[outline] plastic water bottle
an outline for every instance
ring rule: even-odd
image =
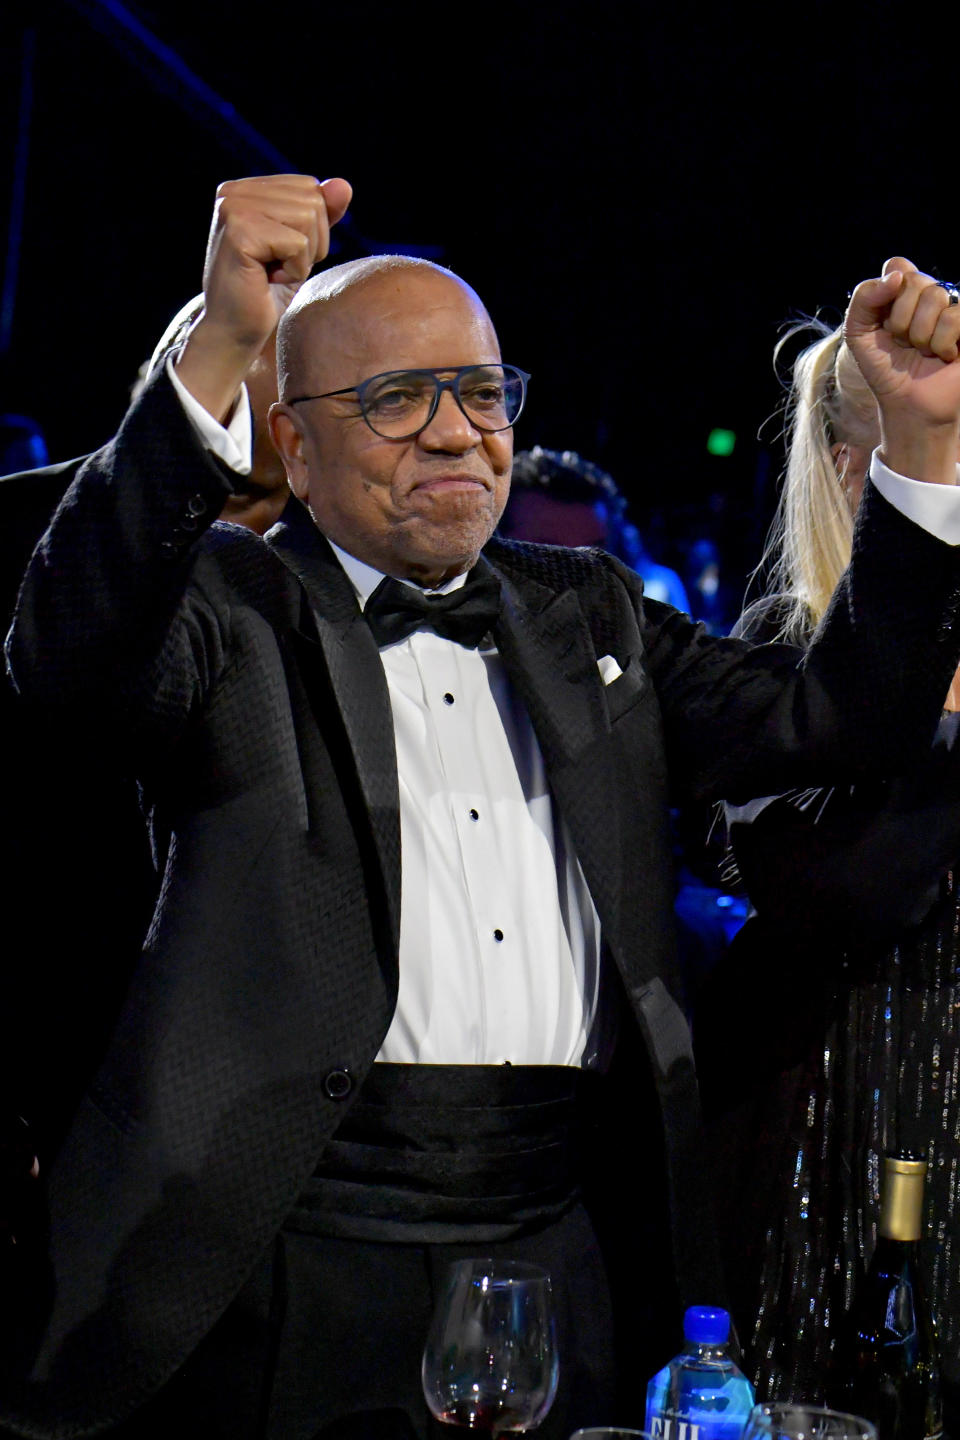
[[[730,1316],[726,1310],[713,1307],[690,1307],[684,1315],[685,1349],[651,1379],[648,1386],[645,1430],[657,1440],[738,1440],[754,1403],[754,1393],[749,1381],[733,1362],[728,1351]]]

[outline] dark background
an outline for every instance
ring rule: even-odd
[[[730,543],[730,566],[740,572],[757,558],[779,467],[776,420],[762,427],[780,400],[769,357],[779,326],[790,314],[824,307],[836,319],[852,284],[897,251],[948,279],[960,272],[954,237],[958,191],[956,46],[926,8],[861,3],[715,7],[593,4],[267,4],[248,11],[224,0],[181,5],[50,1],[29,22],[5,22],[1,102],[6,176],[27,139],[22,237],[0,405],[40,419],[54,460],[98,446],[116,429],[134,374],[175,309],[200,288],[203,248],[215,186],[222,179],[276,168],[257,146],[240,140],[128,26],[136,20],[297,168],[353,181],[353,227],[340,258],[363,249],[420,247],[464,274],[484,296],[500,330],[504,356],[535,375],[517,444],[574,448],[613,471],[646,532],[669,553],[707,510]],[[738,433],[731,458],[708,456],[705,438],[715,425]],[[32,36],[30,130],[17,127]]]

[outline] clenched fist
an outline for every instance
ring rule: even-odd
[[[909,478],[955,484],[960,420],[960,305],[951,303],[951,292],[902,256],[887,260],[881,277],[862,282],[853,293],[844,324],[844,336],[880,408],[883,457],[888,466]]]
[[[306,175],[279,175],[226,182],[219,186],[208,240],[204,273],[204,308],[177,363],[178,376],[209,413],[222,420],[229,414],[245,374],[258,356],[297,289],[308,277],[313,266],[328,254],[330,227],[344,215],[353,193],[343,178],[320,182]]]

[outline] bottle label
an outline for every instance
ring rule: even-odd
[[[702,1425],[697,1422],[686,1418],[667,1415],[651,1417],[650,1428],[650,1434],[653,1440],[700,1440]]]

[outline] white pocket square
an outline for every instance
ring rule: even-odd
[[[614,657],[608,654],[598,659],[597,664],[604,685],[608,686],[623,673],[618,663]]]

